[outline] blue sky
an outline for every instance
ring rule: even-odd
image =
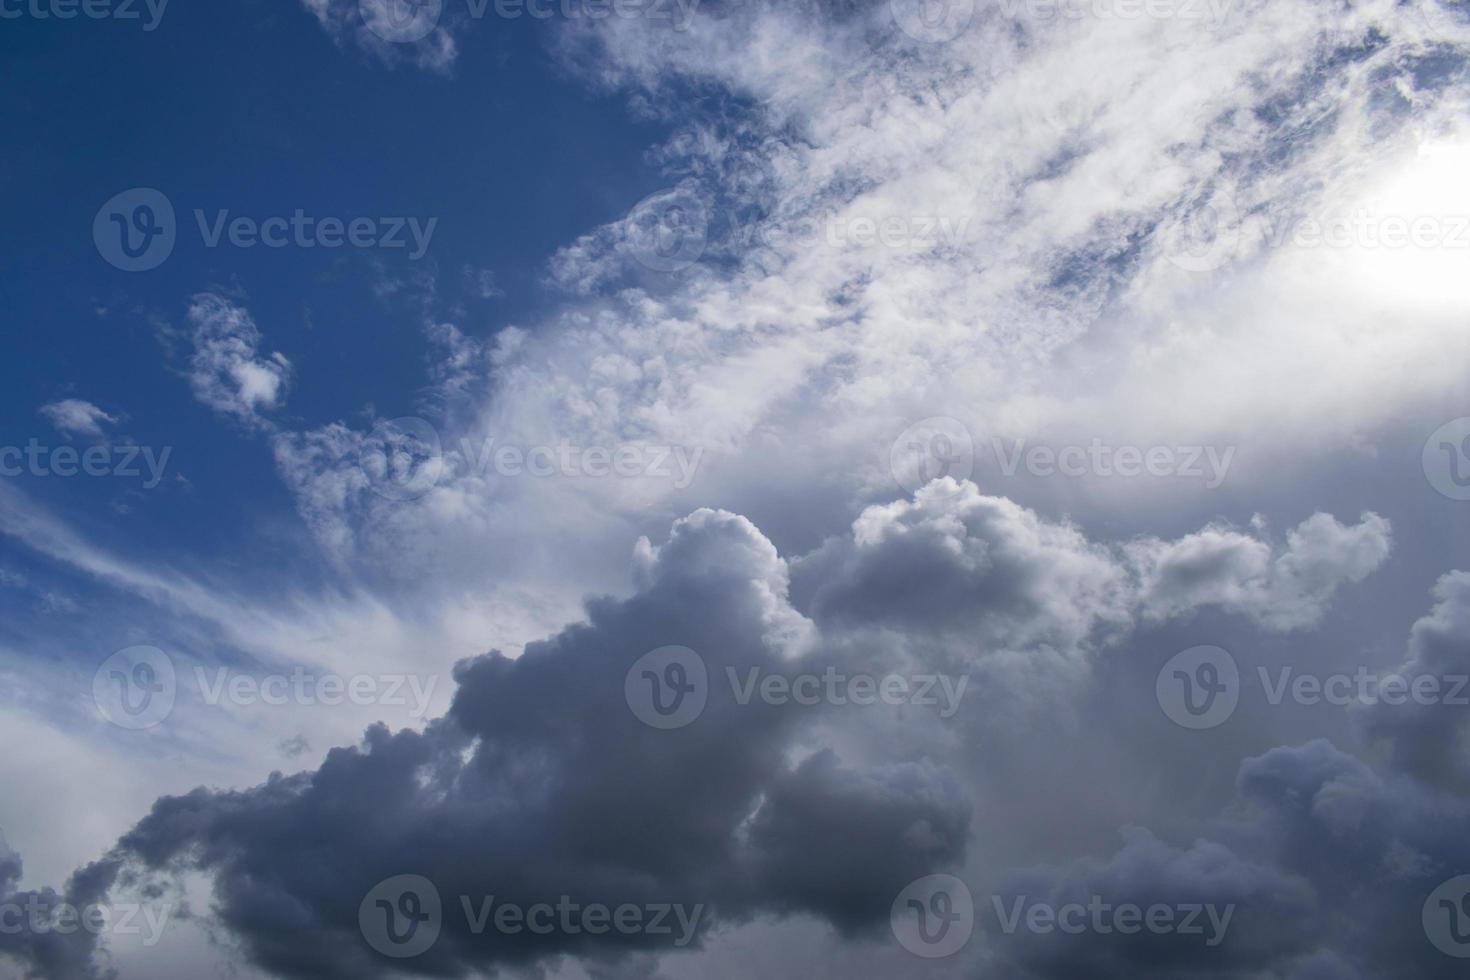
[[[168,4],[151,30],[140,20],[41,17],[68,0],[0,0],[0,323],[0,977],[543,976],[574,978],[886,976],[1068,980],[1092,968],[1143,980],[1364,980],[1400,969],[1449,978],[1470,949],[1442,913],[1470,894],[1465,710],[1447,692],[1470,682],[1470,293],[1470,30],[1461,4],[1244,0],[754,0],[676,4],[563,0],[515,18],[459,0],[290,0]],[[1230,909],[1216,939],[1009,927],[994,911],[1079,896],[1125,905]],[[565,924],[531,935],[457,914],[490,895],[524,909],[548,898],[689,914],[681,942],[645,926],[596,939]],[[155,932],[7,930],[6,912],[31,901],[163,914]],[[1430,700],[1393,703],[1378,692],[1399,675],[1433,686]],[[945,946],[922,914],[960,924]]]

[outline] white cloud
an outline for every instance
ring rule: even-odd
[[[72,435],[79,435],[91,438],[101,438],[103,434],[102,424],[114,425],[119,420],[88,401],[77,399],[64,399],[42,406],[38,412],[61,432]]]
[[[189,373],[190,384],[197,399],[212,409],[252,425],[263,424],[262,414],[283,404],[291,368],[289,361],[278,352],[263,356],[258,353],[262,335],[248,312],[215,293],[200,293],[193,298],[188,311],[193,347]]]

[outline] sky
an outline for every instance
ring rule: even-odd
[[[906,976],[1008,980],[1344,980],[1461,976],[1470,946],[1470,90],[1470,8],[1457,0],[266,0],[0,0],[0,642],[0,978],[538,977],[577,980]]]

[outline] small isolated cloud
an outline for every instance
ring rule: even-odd
[[[494,270],[465,266],[462,270],[462,278],[465,290],[474,298],[485,300],[499,298],[505,295],[503,290],[498,286]]]
[[[210,408],[250,424],[259,424],[264,421],[260,413],[276,408],[283,402],[290,373],[290,362],[278,352],[262,357],[258,351],[262,335],[248,312],[214,293],[200,293],[193,298],[188,313],[194,350],[189,368],[189,379],[196,398]]]
[[[406,61],[421,69],[447,75],[457,60],[458,48],[453,37],[440,20],[443,10],[439,4],[405,5],[399,0],[302,0],[303,4],[336,43],[352,42],[390,67]]]
[[[118,419],[92,403],[81,399],[65,399],[42,406],[38,413],[50,422],[58,431],[70,435],[77,435],[95,439],[103,436],[103,424],[116,424]]]

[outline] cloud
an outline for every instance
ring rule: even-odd
[[[199,869],[214,877],[217,913],[259,966],[279,976],[376,976],[390,973],[390,962],[372,955],[359,933],[358,906],[377,882],[405,872],[426,876],[447,899],[442,936],[413,966],[435,974],[529,963],[568,953],[597,959],[669,946],[656,935],[506,935],[486,943],[458,916],[459,896],[493,896],[525,905],[566,894],[581,903],[678,903],[706,908],[711,922],[735,922],[763,912],[818,914],[852,930],[883,923],[895,891],[936,864],[958,861],[966,844],[968,803],[938,767],[912,764],[853,770],[827,752],[792,768],[787,755],[801,728],[801,713],[776,704],[742,703],[713,689],[705,712],[687,729],[663,732],[639,722],[625,700],[624,679],[630,667],[648,651],[676,643],[697,650],[715,676],[727,668],[772,670],[801,656],[811,628],[786,600],[786,565],[750,523],[727,513],[703,510],[678,523],[665,546],[644,550],[643,589],[628,599],[591,601],[585,622],[529,647],[517,661],[493,653],[460,664],[451,712],[421,733],[370,728],[361,747],[332,750],[321,769],[235,793],[204,790],[163,800],[119,845],[117,857],[154,869]],[[822,828],[824,843],[812,845],[812,828]],[[829,876],[841,866],[842,889]]]
[[[1160,619],[1176,616],[1191,608],[1214,606],[1247,615],[1269,629],[1283,631],[1313,626],[1320,621],[1328,603],[1341,585],[1362,581],[1387,559],[1391,546],[1390,522],[1370,512],[1355,526],[1345,526],[1329,515],[1316,514],[1288,533],[1285,549],[1276,554],[1268,543],[1223,527],[1208,529],[1171,543],[1150,539],[1133,544],[1127,550],[1142,579],[1144,614]]]
[[[335,43],[351,42],[387,66],[394,66],[406,62],[418,68],[440,74],[449,74],[458,56],[458,47],[449,29],[438,22],[444,5],[440,3],[405,4],[398,0],[302,0],[303,4]]]
[[[291,369],[289,361],[278,352],[262,357],[259,352],[261,333],[248,312],[218,294],[201,292],[193,297],[188,311],[193,349],[189,370],[189,382],[196,398],[209,408],[254,427],[266,423],[263,413],[279,407],[284,401]]]
[[[102,423],[115,424],[119,420],[88,401],[77,399],[65,399],[43,406],[37,411],[62,433],[100,439],[103,435]]]

